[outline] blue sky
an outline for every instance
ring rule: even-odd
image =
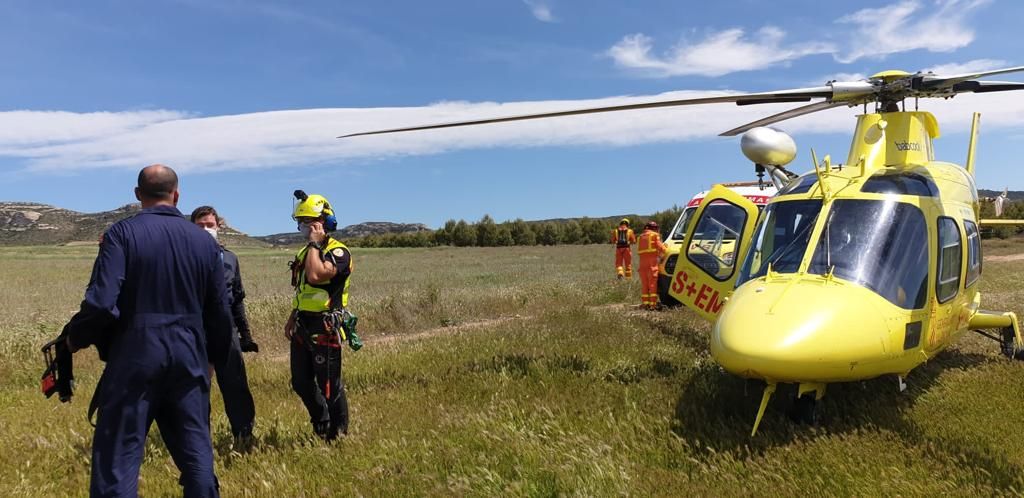
[[[647,2],[542,0],[261,2],[225,0],[46,2],[0,0],[0,200],[40,201],[84,212],[107,210],[129,202],[138,168],[159,161],[180,172],[183,210],[213,203],[236,227],[253,235],[292,230],[290,193],[297,188],[326,195],[338,208],[342,225],[367,221],[421,222],[436,228],[449,218],[479,219],[485,212],[500,220],[651,212],[686,202],[693,193],[715,182],[753,179],[751,167],[739,152],[738,140],[716,137],[718,132],[786,108],[769,106],[705,106],[336,140],[336,135],[379,128],[598,105],[649,97],[699,96],[709,91],[758,91],[822,85],[828,79],[857,79],[889,68],[951,72],[1022,65],[1019,19],[1024,18],[1024,2],[997,0],[830,2],[793,1]],[[984,112],[978,169],[980,187],[1024,190],[1024,176],[1017,152],[1024,143],[1024,92],[959,96],[951,101],[921,102],[940,117],[944,136],[936,142],[939,159],[963,162],[971,110]],[[797,172],[810,168],[809,147],[844,159],[856,110],[841,108],[780,124],[798,142]],[[995,79],[1024,81],[1024,74]]]

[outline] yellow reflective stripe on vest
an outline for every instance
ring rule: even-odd
[[[657,246],[655,242],[656,233],[645,233],[641,235],[640,241],[638,245],[638,254],[652,253],[657,252]]]
[[[304,268],[298,272],[299,282],[293,302],[293,308],[301,311],[320,312],[341,308],[347,306],[350,278],[346,279],[344,286],[341,292],[341,306],[333,305],[330,294],[323,286],[313,286],[306,281]],[[348,249],[345,245],[335,239],[329,239],[324,252],[326,253],[338,248]],[[305,257],[309,246],[304,246],[296,255],[297,264],[304,265]],[[349,268],[351,269],[352,263],[350,254]]]

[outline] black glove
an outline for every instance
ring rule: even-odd
[[[240,340],[240,348],[242,352],[259,352],[259,347],[257,343],[250,338]]]

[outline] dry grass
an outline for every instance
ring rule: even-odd
[[[215,395],[213,421],[218,473],[225,496],[586,495],[935,495],[1012,495],[1024,492],[1024,441],[1016,431],[1023,426],[1024,364],[1001,360],[993,343],[972,336],[910,375],[908,392],[898,393],[893,378],[831,387],[821,406],[824,423],[816,430],[791,426],[784,417],[785,396],[776,396],[756,439],[747,437],[761,392],[720,371],[706,352],[709,328],[685,310],[645,315],[616,304],[637,302],[637,284],[611,280],[611,251],[603,246],[578,247],[357,250],[352,304],[369,345],[362,351],[347,354],[345,372],[354,421],[351,436],[329,447],[312,437],[302,404],[290,390],[280,325],[289,305],[285,251],[241,250],[251,321],[264,353],[246,356],[258,412],[258,444],[251,453],[233,452],[219,397]],[[78,355],[79,395],[71,406],[44,399],[36,389],[42,364],[36,350],[75,311],[95,254],[90,248],[0,249],[1,300],[0,320],[0,489],[10,496],[79,496],[86,493],[91,429],[85,419],[86,402],[102,365],[88,352]],[[984,276],[985,307],[1020,312],[1024,261],[987,262]],[[145,496],[178,495],[177,473],[158,437],[149,442],[141,489]]]

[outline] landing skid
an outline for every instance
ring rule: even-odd
[[[1002,355],[1010,359],[1014,359],[1024,361],[1024,347],[1022,347],[1017,339],[1017,333],[1012,326],[999,329],[998,335],[984,330],[973,330],[983,336],[1000,343],[1000,351]]]
[[[802,424],[806,424],[813,427],[817,425],[819,421],[819,417],[816,405],[816,396],[812,393],[806,393],[794,399],[793,403],[787,411],[787,415],[793,423]]]
[[[820,422],[817,410],[817,402],[824,394],[826,386],[822,383],[799,383],[797,390],[797,395],[792,404],[786,413],[793,422],[815,426]],[[777,386],[775,382],[769,382],[765,387],[757,415],[751,433],[751,437],[755,436],[761,422],[769,401]]]
[[[1021,334],[1021,329],[1016,315],[1012,312],[999,312],[979,310],[972,317],[968,326],[976,332],[999,343],[1001,353],[1008,358],[1024,361],[1024,339]],[[996,333],[989,332],[990,330],[997,331]]]

